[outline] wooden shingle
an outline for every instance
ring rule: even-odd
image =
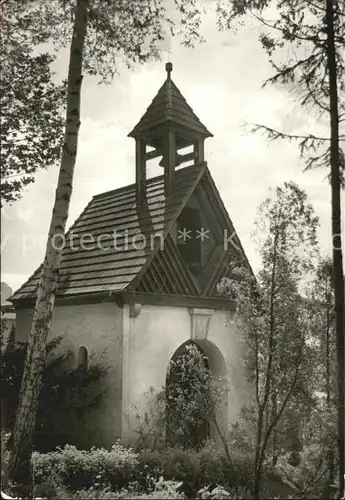
[[[206,137],[211,137],[213,136],[198,118],[181,93],[173,81],[168,77],[138,123],[130,133],[128,137],[137,137],[151,129],[163,124],[167,122],[171,122],[188,128]]]
[[[62,252],[59,280],[57,290],[57,297],[99,292],[111,292],[124,290],[136,278],[157,252],[156,246],[160,241],[159,235],[166,237],[178,215],[203,174],[206,164],[181,169],[176,172],[176,181],[173,195],[167,200],[164,195],[164,178],[161,176],[148,180],[147,191],[147,203],[138,207],[135,201],[135,184],[95,196],[66,235],[66,245]],[[35,298],[41,272],[41,267],[11,296],[11,301]],[[142,249],[133,247],[133,238],[144,235],[148,244]],[[96,239],[101,237],[108,248],[101,249],[96,243]],[[187,280],[185,285],[189,291],[193,287]],[[114,230],[117,235],[115,248],[113,238]],[[89,243],[91,236],[96,244]],[[82,237],[84,237],[84,248],[82,248]],[[108,239],[104,235],[111,235]]]

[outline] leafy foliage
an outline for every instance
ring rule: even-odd
[[[2,202],[13,202],[20,197],[25,186],[33,182],[35,173],[56,163],[59,158],[63,139],[63,119],[62,112],[66,94],[66,84],[55,84],[52,80],[51,64],[55,57],[47,52],[39,53],[34,53],[34,45],[43,40],[30,37],[25,32],[25,28],[29,22],[24,3],[7,0],[1,3],[1,18],[0,25],[3,36],[0,52],[1,78],[0,85],[0,98],[1,114],[0,118],[1,164],[1,188]]]
[[[345,3],[341,0],[282,0],[275,2],[268,0],[219,0],[220,7],[218,11],[220,27],[230,27],[236,19],[242,19],[244,14],[249,13],[258,20],[263,31],[259,37],[275,73],[264,84],[284,85],[297,97],[298,103],[308,111],[308,133],[310,129],[309,118],[314,115],[316,126],[324,121],[329,131],[324,137],[317,137],[310,133],[298,135],[285,133],[266,126],[257,125],[253,127],[254,132],[260,130],[271,140],[283,139],[297,141],[301,156],[304,161],[306,170],[317,167],[327,167],[331,186],[332,224],[333,284],[335,295],[335,303],[337,387],[337,440],[339,469],[338,474],[338,496],[343,496],[345,476],[345,415],[344,411],[345,387],[344,333],[345,321],[344,275],[342,251],[341,190],[344,186],[345,156],[343,148],[345,137],[341,129],[345,116],[345,64],[344,60],[345,38]],[[221,7],[227,4],[227,8]]]
[[[94,486],[102,488],[110,486],[114,489],[118,489],[128,484],[137,463],[137,455],[130,449],[128,449],[117,443],[108,450],[101,448],[93,448],[89,451],[77,449],[75,446],[67,445],[63,448],[59,448],[57,451],[45,454],[33,453],[33,459],[36,481],[41,484],[46,482],[48,477],[54,486],[61,485],[67,486],[74,490],[81,489],[86,489]]]
[[[67,94],[66,82],[55,83],[51,66],[59,49],[69,44],[73,25],[75,0],[26,1],[2,0],[0,28],[4,38],[0,50],[1,78],[0,86],[1,124],[1,184],[2,202],[11,203],[20,198],[25,187],[34,181],[36,172],[57,164],[60,157],[64,140],[63,117]],[[160,57],[160,47],[168,31],[181,37],[181,42],[190,46],[200,40],[198,29],[201,21],[201,14],[195,3],[184,0],[175,0],[176,9],[180,14],[179,21],[173,21],[168,17],[162,0],[125,0],[107,1],[91,0],[88,12],[88,28],[83,67],[84,72],[93,76],[98,75],[103,82],[110,82],[118,72],[122,62],[129,68],[136,64]],[[43,43],[53,43],[54,51],[45,52]]]
[[[126,415],[129,428],[139,435],[135,445],[135,450],[146,449],[162,449],[167,442],[170,446],[179,446],[186,448],[202,446],[209,433],[209,428],[211,424],[223,442],[231,461],[226,439],[226,429],[222,429],[221,412],[227,397],[229,385],[225,377],[212,375],[208,365],[208,359],[200,348],[194,342],[186,345],[182,351],[176,358],[171,360],[168,368],[167,385],[159,391],[152,387],[145,395],[145,403],[143,407],[139,404],[134,404]]]
[[[145,409],[143,412],[141,404],[133,403],[130,409],[125,415],[129,428],[139,436],[135,444],[135,450],[138,451],[142,449],[161,449],[165,444],[166,407],[166,403],[165,388],[158,392],[155,388],[151,387],[145,395]],[[135,425],[131,424],[134,420]]]
[[[208,359],[196,344],[186,345],[186,351],[169,363],[168,376],[173,381],[166,386],[166,401],[168,410],[167,421],[167,432],[170,437],[174,436],[174,444],[179,444],[185,447],[197,446],[201,426],[213,423],[217,420],[217,414],[227,395],[228,387],[226,381],[221,377],[213,377],[208,366]]]
[[[308,133],[310,129],[309,117],[314,116],[316,125],[325,124],[329,130],[322,138],[312,133],[289,134],[264,125],[257,124],[250,126],[251,131],[263,133],[269,141],[284,140],[296,142],[306,170],[318,167],[326,167],[332,190],[332,244],[334,277],[337,354],[338,419],[339,493],[340,497],[344,488],[345,465],[344,434],[344,382],[345,378],[344,343],[344,333],[345,311],[343,267],[342,260],[341,189],[344,185],[345,157],[343,148],[345,137],[341,128],[345,118],[345,66],[344,62],[345,36],[345,2],[338,0],[282,0],[276,3],[269,0],[219,0],[219,24],[221,28],[229,28],[235,20],[242,19],[244,14],[250,14],[259,21],[262,30],[259,37],[275,73],[263,84],[285,85],[298,100],[298,104],[305,108],[308,113]]]
[[[235,468],[230,475],[228,462],[223,451],[212,442],[208,442],[202,450],[184,450],[180,448],[167,448],[155,451],[143,450],[139,453],[135,453],[132,449],[123,447],[118,443],[109,449],[93,448],[89,451],[81,450],[69,445],[54,452],[44,454],[34,453],[33,458],[36,486],[36,492],[42,494],[49,491],[65,490],[87,492],[91,487],[98,491],[107,489],[114,491],[121,491],[125,498],[130,498],[137,491],[145,498],[147,494],[157,498],[169,497],[175,493],[175,498],[179,498],[184,494],[191,498],[195,498],[199,489],[204,487],[221,484],[228,489],[234,491],[244,487],[250,480],[250,463],[245,455],[238,453],[234,456]]]
[[[259,207],[256,225],[256,237],[262,261],[262,267],[256,280],[247,269],[233,265],[233,279],[223,279],[219,286],[219,290],[236,298],[238,306],[237,322],[244,336],[243,340],[248,364],[250,381],[254,384],[255,394],[252,408],[245,413],[249,419],[250,428],[254,428],[255,436],[254,484],[253,493],[256,498],[260,494],[261,469],[266,459],[267,450],[270,444],[274,466],[276,461],[279,424],[285,423],[282,419],[295,395],[298,387],[303,387],[305,378],[304,362],[307,358],[306,341],[309,324],[308,310],[301,299],[301,282],[307,273],[313,271],[313,264],[318,256],[316,233],[318,222],[311,206],[307,203],[306,194],[293,183],[285,183],[283,187],[277,187],[272,195]],[[285,426],[283,433],[287,431]]]
[[[43,382],[39,404],[34,443],[36,449],[48,451],[59,445],[63,445],[67,442],[74,442],[81,433],[76,431],[82,429],[88,413],[93,409],[98,407],[106,390],[101,386],[101,382],[107,371],[106,367],[93,365],[85,372],[71,365],[71,355],[69,351],[56,356],[54,350],[62,340],[62,337],[57,337],[49,342],[47,346],[47,360],[43,376]],[[27,343],[18,343],[13,346],[9,346],[1,357],[1,398],[6,420],[2,423],[9,430],[13,429],[18,401],[27,347]]]

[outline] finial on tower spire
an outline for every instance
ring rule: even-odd
[[[171,62],[167,62],[165,66],[165,68],[167,72],[167,76],[170,80],[171,71],[172,73],[173,66]]]

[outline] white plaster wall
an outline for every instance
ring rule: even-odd
[[[249,394],[245,376],[246,374],[243,365],[243,358],[242,347],[240,339],[240,333],[234,323],[234,313],[218,310],[212,315],[207,339],[215,345],[219,349],[223,356],[226,364],[227,372],[227,376],[229,380],[230,388],[228,400],[228,423],[235,423],[242,407],[248,400]]]
[[[136,318],[130,317],[130,306],[124,306],[124,334],[123,361],[124,365],[123,392],[123,407],[128,412],[131,405],[139,405],[145,408],[145,395],[152,385],[158,391],[165,385],[167,367],[171,358],[180,345],[192,338],[192,320],[189,309],[185,307],[175,307],[144,305]],[[227,373],[231,386],[228,401],[228,424],[235,422],[242,406],[247,400],[247,390],[241,360],[241,352],[240,343],[234,325],[226,311],[215,310],[211,311],[212,315],[209,324],[207,339],[219,349],[225,360]],[[127,417],[123,422],[123,434],[129,441],[134,439],[138,436],[128,428]],[[135,416],[132,414],[131,427],[136,428]]]
[[[50,337],[63,334],[65,338],[59,349],[72,349],[76,355],[80,346],[85,346],[88,350],[90,363],[99,362],[112,368],[107,377],[106,383],[108,390],[102,405],[89,419],[88,436],[83,436],[89,444],[112,444],[116,438],[121,437],[128,441],[135,441],[139,436],[132,430],[137,427],[134,413],[129,410],[134,405],[138,405],[145,412],[146,394],[152,386],[159,392],[165,384],[167,368],[171,358],[177,349],[194,335],[190,310],[185,307],[155,306],[147,305],[137,308],[136,313],[140,312],[136,317],[132,317],[131,308],[127,303],[122,310],[111,302],[91,305],[57,306],[54,311]],[[241,358],[240,344],[236,330],[227,311],[209,311],[211,316],[206,337],[223,355],[231,387],[227,403],[228,423],[234,423],[241,408],[248,398]],[[17,310],[16,339],[23,341],[27,340],[32,318],[32,310]],[[201,340],[200,345],[208,356],[210,354]]]
[[[113,444],[121,435],[122,366],[122,314],[123,310],[113,303],[98,303],[100,304],[58,306],[54,308],[51,330],[49,334],[49,339],[63,334],[63,340],[56,352],[70,349],[74,352],[75,364],[78,351],[81,346],[85,346],[88,350],[89,364],[99,363],[109,368],[103,387],[107,387],[107,391],[100,407],[89,415],[85,431],[86,435],[81,436],[81,440],[88,444]],[[16,341],[27,341],[32,319],[33,309],[19,310],[17,311],[16,330]]]
[[[163,306],[143,306],[137,318],[130,317],[130,305],[124,305],[123,352],[123,438],[127,441],[135,441],[139,436],[132,430],[137,428],[137,422],[135,418],[135,411],[131,408],[135,405],[139,405],[142,415],[145,410],[145,394],[152,387],[159,391],[165,386],[166,370],[170,359],[178,347],[190,338],[190,316],[187,308]]]

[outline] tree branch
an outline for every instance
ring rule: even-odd
[[[245,126],[252,127],[249,131],[252,133],[254,132],[263,131],[268,135],[268,139],[273,140],[277,139],[300,140],[314,141],[323,142],[329,142],[331,138],[317,136],[313,134],[304,135],[294,134],[289,134],[281,132],[264,125],[257,124],[253,124],[245,123]],[[341,137],[345,139],[345,136],[341,136]]]
[[[273,24],[269,24],[271,23],[263,18],[263,17],[256,14],[250,9],[249,8],[249,13],[257,20],[262,24],[267,27],[271,29],[277,30],[281,33],[286,36],[286,31],[287,30],[282,27],[278,26],[278,21],[277,21]],[[309,37],[302,36],[295,33],[293,34],[294,38],[295,38],[302,41],[306,41],[313,42],[313,40]]]

